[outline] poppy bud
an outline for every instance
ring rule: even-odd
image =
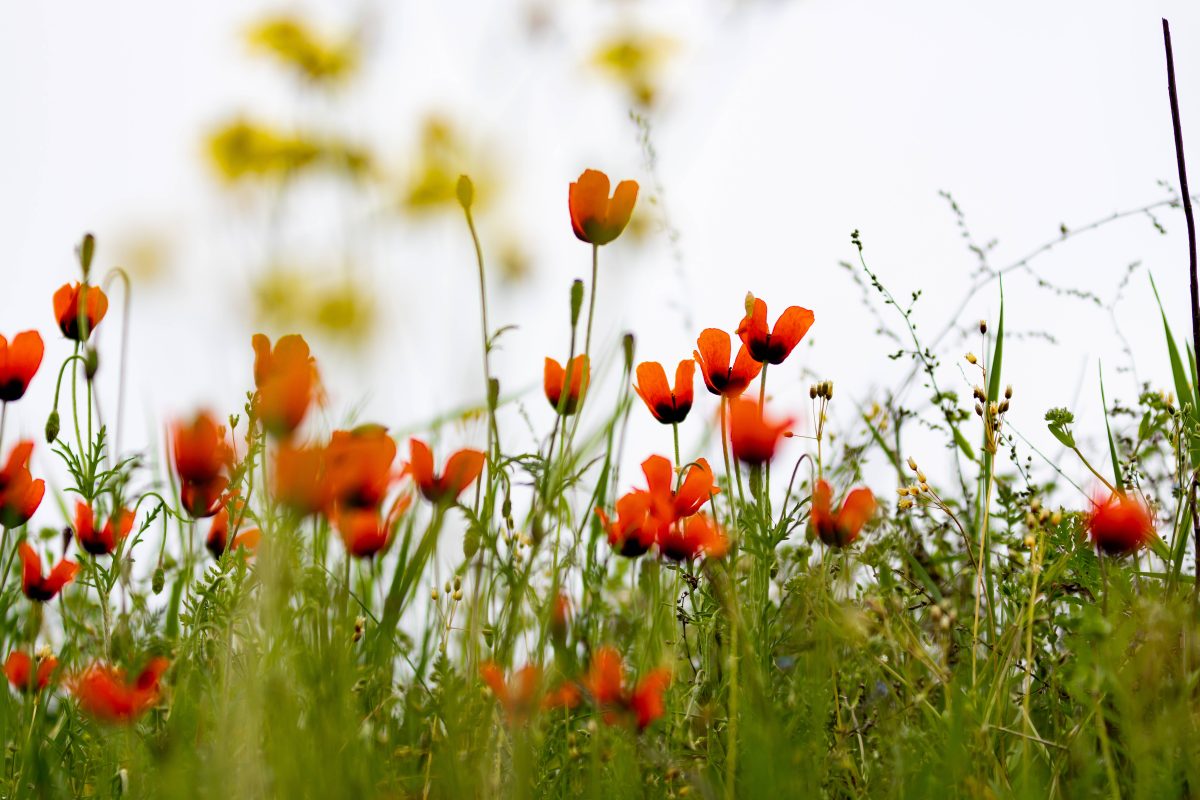
[[[456,186],[456,194],[458,201],[464,210],[469,210],[473,203],[474,197],[474,188],[473,183],[469,177],[465,174],[459,176]]]
[[[624,357],[625,371],[628,372],[632,370],[635,346],[635,337],[631,332],[627,332],[623,337],[622,341]]]
[[[61,429],[60,416],[55,408],[50,414],[45,427],[45,434],[47,443],[51,444],[56,441],[58,435]]]
[[[152,579],[152,590],[155,595],[161,594],[165,584],[165,572],[162,566],[160,564],[154,571]]]
[[[572,284],[570,296],[571,321],[572,329],[576,326],[578,322],[583,301],[584,291],[584,286],[582,280],[576,279]]]
[[[94,235],[90,233],[86,233],[77,249],[77,253],[85,282],[90,272],[90,268],[93,260],[95,247],[95,240]]]
[[[500,390],[500,384],[498,379],[494,378],[490,378],[488,384],[488,406],[490,410],[495,411],[498,406],[498,401]]]
[[[753,315],[755,304],[755,297],[751,292],[747,292],[744,303],[745,309],[747,315]]]
[[[86,349],[84,366],[86,379],[90,381],[93,380],[98,370],[99,363],[98,358],[98,351],[93,348]]]

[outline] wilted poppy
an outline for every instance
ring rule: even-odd
[[[78,569],[78,565],[63,558],[53,567],[48,575],[43,576],[41,559],[37,552],[27,541],[22,541],[19,547],[23,567],[22,576],[22,589],[27,598],[40,602],[48,601],[58,594],[65,585],[72,581]]]
[[[1154,521],[1150,510],[1143,501],[1124,492],[1115,492],[1105,499],[1099,497],[1093,498],[1093,506],[1086,523],[1094,544],[1106,554],[1114,556],[1136,552],[1148,543],[1154,535]]]
[[[652,499],[648,492],[634,491],[619,498],[615,504],[616,520],[611,520],[603,509],[598,507],[595,511],[608,535],[610,546],[620,555],[632,558],[642,556],[657,541],[659,529],[665,524],[651,513]]]
[[[593,701],[603,713],[604,720],[609,724],[614,724],[631,715],[640,731],[664,714],[663,694],[670,684],[670,671],[664,668],[651,670],[634,686],[626,688],[621,655],[612,647],[605,646],[599,648],[593,655],[588,672],[583,682]]]
[[[711,393],[729,398],[740,396],[761,371],[762,365],[751,356],[745,344],[739,349],[736,359],[730,365],[731,349],[731,338],[726,332],[715,328],[709,328],[702,331],[697,342],[698,349],[694,352],[694,359],[700,366],[705,385]]]
[[[4,336],[0,336],[0,402],[11,402],[21,399],[39,368],[44,354],[43,340],[38,332],[31,330],[18,333],[9,344]]]
[[[305,340],[299,335],[287,335],[278,339],[273,349],[269,338],[262,334],[255,334],[251,340],[255,355],[254,371],[256,390],[254,408],[267,431],[282,438],[288,438],[302,422],[317,392],[319,379],[315,361]]]
[[[93,555],[107,555],[112,553],[119,542],[130,534],[134,521],[134,514],[125,509],[117,508],[101,528],[97,528],[92,508],[89,504],[80,501],[76,503],[75,522],[75,536],[84,550]]]
[[[397,445],[384,427],[377,425],[364,425],[348,431],[335,431],[325,451],[325,464],[328,496],[339,508],[348,507],[362,509],[375,509],[383,502],[395,477],[392,466],[397,453]]]
[[[485,462],[485,454],[479,451],[467,449],[460,450],[449,457],[440,476],[435,473],[432,450],[422,441],[414,438],[410,440],[410,459],[407,470],[425,498],[436,504],[454,502],[465,489],[477,480],[481,473]]]
[[[722,558],[728,552],[728,540],[715,522],[708,515],[700,513],[661,529],[658,541],[659,549],[663,557],[677,561],[691,560],[704,556],[710,558]]]
[[[654,503],[653,513],[663,520],[670,522],[693,515],[714,495],[721,490],[715,485],[713,472],[706,459],[701,458],[687,468],[683,480],[676,492],[675,485],[675,472],[669,460],[663,456],[651,455],[641,465],[647,481],[647,489]]]
[[[261,531],[257,528],[250,528],[240,531],[233,537],[232,544],[229,544],[230,513],[228,507],[222,507],[213,517],[205,545],[214,558],[220,559],[228,547],[231,551],[242,548],[249,552],[257,549],[261,536]]]
[[[333,499],[332,488],[326,474],[326,449],[322,446],[297,447],[285,442],[278,447],[273,474],[275,500],[304,517],[326,508]],[[394,456],[395,446],[392,442],[392,451]],[[390,459],[385,470],[390,467]]]
[[[33,448],[33,442],[26,440],[18,443],[10,452],[8,460],[0,474],[0,527],[14,529],[24,525],[34,514],[42,501],[45,491],[45,482],[41,479],[33,479],[28,466]]]
[[[617,238],[629,222],[636,200],[639,186],[636,181],[630,180],[621,181],[610,199],[610,179],[605,173],[587,168],[569,188],[569,209],[573,231],[579,240],[595,245],[604,245]]]
[[[570,382],[565,401],[561,396],[567,379],[565,368],[552,358],[546,358],[544,366],[544,387],[545,395],[551,406],[557,410],[562,402],[562,413],[566,415],[574,414],[578,409],[581,399],[586,393],[590,377],[589,370],[589,361],[587,355],[578,355],[570,361]]]
[[[730,441],[732,452],[737,459],[749,465],[761,465],[773,459],[779,440],[794,420],[790,418],[779,421],[768,420],[757,402],[747,399],[741,398],[731,403],[730,432]]]
[[[669,385],[664,367],[659,362],[644,362],[638,365],[636,372],[638,382],[634,387],[654,417],[662,424],[677,424],[683,422],[690,410],[693,403],[693,389],[695,361],[690,359],[679,362],[676,372],[674,388]]]
[[[95,663],[74,681],[73,691],[81,708],[93,716],[104,721],[126,723],[134,720],[159,700],[159,679],[169,666],[168,660],[159,656],[151,659],[132,684],[128,683],[122,669]]]
[[[767,328],[767,307],[763,300],[754,298],[752,311],[740,323],[737,332],[753,359],[759,362],[774,364],[782,363],[805,335],[814,322],[813,311],[796,306],[789,307],[780,315],[773,329]]]
[[[4,666],[4,673],[12,686],[22,692],[39,691],[49,685],[52,675],[58,664],[57,659],[50,655],[37,657],[36,674],[34,668],[34,661],[25,651],[13,650],[7,659]]]
[[[86,341],[103,319],[108,309],[108,300],[105,294],[99,287],[83,285],[77,282],[73,284],[65,284],[56,291],[53,297],[54,314],[59,328],[66,338],[77,341]]]
[[[846,547],[857,539],[862,529],[874,514],[877,502],[869,488],[860,487],[850,491],[844,500],[840,509],[835,513],[832,509],[832,488],[826,480],[819,480],[814,489],[812,499],[811,522],[815,533],[825,545],[836,547]]]

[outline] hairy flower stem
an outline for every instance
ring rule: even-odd
[[[591,282],[589,290],[589,303],[585,338],[584,355],[588,355],[590,364],[590,342],[592,333],[594,313],[596,300],[596,294],[598,271],[598,245],[593,244],[592,249],[592,255]]]
[[[730,513],[735,533],[737,528],[737,509],[733,495],[733,468],[731,464],[729,449],[729,440],[727,430],[727,399],[723,395],[720,402],[720,416],[721,438],[725,470]],[[740,475],[738,482],[740,493]]]
[[[464,213],[475,251],[479,282],[483,365],[485,397],[488,415],[488,451],[487,468],[489,476],[492,472],[494,462],[498,461],[499,453],[498,431],[491,396],[490,348],[487,298],[484,259],[483,252],[471,211],[469,206],[464,206]]]

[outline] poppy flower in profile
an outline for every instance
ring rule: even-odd
[[[819,480],[813,492],[811,515],[810,519],[814,532],[824,544],[834,547],[846,547],[856,540],[864,526],[874,514],[876,507],[876,501],[873,494],[868,488],[860,487],[850,491],[844,500],[840,509],[835,513],[832,509],[832,488],[826,480]]]
[[[620,555],[631,558],[635,558],[646,553],[658,538],[658,532],[664,523],[651,514],[652,498],[648,492],[634,491],[619,498],[615,504],[616,520],[611,520],[603,509],[598,507],[595,511],[608,535],[610,547]]]
[[[108,298],[99,287],[77,283],[65,284],[56,291],[53,297],[53,305],[55,317],[60,330],[66,338],[76,341],[86,341],[105,316],[108,309]]]
[[[248,553],[257,549],[261,536],[261,531],[257,528],[251,528],[240,531],[233,537],[232,544],[229,543],[230,515],[229,509],[223,506],[213,517],[205,543],[207,548],[214,558],[220,559],[228,547],[229,551],[235,551],[242,547]]]
[[[255,334],[251,340],[255,355],[254,371],[256,390],[254,407],[266,430],[273,435],[286,439],[300,426],[319,389],[319,378],[315,361],[306,342],[300,335],[292,334],[279,338],[273,348],[268,337],[262,334]]]
[[[692,516],[686,520],[663,528],[658,539],[659,550],[665,558],[676,561],[694,560],[702,556],[719,559],[725,556],[728,551],[728,540],[715,522],[708,515],[701,513]]]
[[[159,680],[170,664],[166,658],[156,657],[151,659],[132,684],[128,682],[123,671],[118,668],[95,663],[74,681],[73,691],[82,709],[94,717],[107,722],[120,723],[130,723],[158,702],[160,694]]]
[[[453,503],[463,491],[479,478],[485,462],[485,454],[477,450],[463,449],[450,456],[441,475],[435,473],[433,453],[423,441],[413,438],[410,442],[410,459],[407,470],[424,497],[435,504]]]
[[[637,182],[632,180],[620,181],[610,199],[610,179],[605,173],[587,168],[580,176],[578,180],[570,184],[568,201],[572,227],[577,239],[595,245],[604,245],[616,239],[626,227],[631,217],[639,189]]]
[[[732,398],[740,396],[761,371],[762,365],[751,356],[745,345],[740,348],[731,366],[730,360],[732,347],[729,335],[720,329],[709,328],[702,331],[698,339],[694,359],[700,366],[705,385],[712,394]]]
[[[370,558],[384,550],[389,544],[398,519],[411,505],[412,497],[407,493],[401,495],[393,504],[385,518],[378,510],[358,509],[352,508],[336,511],[332,518],[332,522],[339,534],[348,552],[357,558]]]
[[[767,307],[763,300],[755,298],[751,310],[738,326],[737,333],[755,361],[777,365],[783,362],[805,335],[814,322],[813,311],[793,305],[786,309],[777,320],[772,330],[767,327]]]
[[[10,344],[4,336],[0,336],[0,402],[11,402],[19,400],[24,396],[31,381],[39,369],[44,353],[44,343],[38,331],[29,330],[17,334]]]
[[[583,683],[596,706],[602,711],[605,723],[616,724],[631,716],[641,731],[663,715],[665,711],[663,695],[670,683],[670,671],[664,668],[651,670],[635,685],[629,688],[625,684],[624,669],[621,657],[614,647],[604,646],[595,651]]]
[[[335,431],[325,451],[324,460],[327,498],[339,508],[375,509],[383,503],[395,477],[392,466],[397,454],[397,445],[384,427],[377,425],[364,425],[348,431]]]
[[[331,487],[326,475],[326,449],[322,446],[312,446],[296,447],[284,441],[277,450],[273,475],[275,500],[302,516],[309,516],[326,508],[333,500]]]
[[[1107,555],[1116,556],[1134,553],[1150,542],[1154,534],[1154,520],[1150,510],[1142,500],[1123,492],[1114,492],[1106,499],[1099,497],[1093,498],[1093,506],[1087,521],[1087,527],[1094,544]]]
[[[43,602],[50,600],[59,593],[66,584],[72,581],[78,569],[78,565],[63,558],[53,567],[48,575],[43,576],[41,559],[37,552],[27,541],[22,541],[19,547],[23,567],[22,576],[22,588],[26,597],[34,601]]]
[[[134,523],[134,514],[126,509],[117,508],[101,528],[97,528],[93,511],[90,505],[81,501],[76,503],[75,522],[75,536],[85,551],[93,555],[110,555],[116,548],[117,544],[128,536]]]
[[[34,668],[34,660],[25,652],[18,650],[14,650],[7,659],[4,666],[5,675],[12,686],[21,692],[39,691],[47,687],[50,683],[52,675],[58,665],[57,659],[51,655],[38,656],[36,670]]]
[[[569,362],[570,382],[565,401],[562,396],[567,377],[565,368],[552,358],[546,358],[544,368],[544,387],[545,395],[551,406],[557,410],[563,404],[562,411],[563,415],[571,415],[576,412],[583,397],[586,393],[590,377],[588,356],[580,354]]]
[[[647,483],[647,490],[654,504],[651,512],[668,523],[696,514],[709,499],[720,491],[715,484],[713,472],[706,459],[701,458],[689,466],[677,491],[675,487],[675,471],[669,459],[658,455],[652,455],[641,464]]]
[[[14,446],[4,467],[0,472],[0,527],[11,529],[19,528],[31,518],[40,505],[45,493],[45,482],[41,479],[33,479],[28,466],[33,448],[33,441],[24,440]]]
[[[761,465],[773,459],[780,439],[795,420],[789,418],[779,421],[768,420],[757,403],[752,400],[741,398],[731,404],[730,431],[731,448],[735,457],[744,463],[751,465]]]
[[[217,513],[222,495],[229,482],[222,472],[228,468],[233,455],[225,439],[225,431],[208,412],[200,412],[188,422],[177,422],[172,429],[173,452],[176,470],[181,482],[181,502],[188,514],[195,518],[209,517]]]
[[[664,367],[659,362],[644,362],[638,365],[636,372],[637,382],[634,388],[656,420],[664,424],[677,424],[683,422],[692,407],[695,360],[688,359],[679,362],[676,370],[674,388],[669,385]]]

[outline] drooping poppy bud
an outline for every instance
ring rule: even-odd
[[[86,341],[105,316],[108,308],[108,298],[100,287],[77,283],[65,284],[56,291],[53,297],[54,314],[60,330],[66,338],[76,341]]]
[[[676,372],[674,388],[668,384],[665,369],[660,362],[643,362],[636,367],[637,383],[634,388],[656,420],[664,424],[677,424],[683,422],[689,413],[693,403],[693,389],[695,361],[690,359],[679,362]]]
[[[1116,556],[1134,553],[1150,542],[1154,534],[1154,520],[1149,508],[1138,497],[1122,492],[1117,492],[1104,499],[1100,497],[1093,498],[1093,506],[1087,521],[1088,530],[1095,545],[1107,555]]]
[[[778,365],[782,363],[805,335],[814,322],[813,311],[796,306],[789,307],[780,315],[773,329],[767,328],[767,307],[763,300],[755,298],[747,315],[739,325],[737,332],[753,359],[759,362]]]
[[[545,395],[550,404],[556,411],[560,409],[564,415],[571,415],[576,412],[587,390],[590,378],[590,368],[588,356],[582,354],[572,358],[566,370],[554,359],[546,357],[544,367],[544,389]],[[563,396],[564,387],[567,383],[567,370],[570,370],[569,385],[564,400]]]
[[[856,540],[864,526],[875,513],[876,503],[873,493],[865,487],[857,488],[848,493],[840,509],[835,513],[832,509],[832,488],[826,480],[819,480],[814,488],[810,521],[816,535],[825,544],[832,547],[846,547]]]
[[[18,333],[9,344],[4,336],[0,336],[0,402],[13,402],[21,399],[26,392],[31,381],[39,369],[44,353],[44,343],[39,333],[33,330]]]
[[[729,335],[720,329],[708,328],[701,332],[697,342],[697,348],[694,352],[694,359],[700,366],[705,385],[712,394],[732,398],[740,396],[761,371],[762,365],[754,360],[745,345],[740,348],[735,360],[730,365],[731,343]]]
[[[768,420],[757,403],[748,399],[741,398],[732,402],[730,410],[730,441],[732,452],[737,459],[749,465],[761,465],[773,459],[779,441],[783,434],[793,423],[793,419],[789,418],[779,421]]]
[[[636,181],[630,180],[621,181],[610,199],[610,179],[604,172],[588,169],[583,172],[577,181],[570,184],[568,201],[572,227],[577,239],[595,245],[604,245],[616,239],[628,224],[636,201],[639,187]]]

